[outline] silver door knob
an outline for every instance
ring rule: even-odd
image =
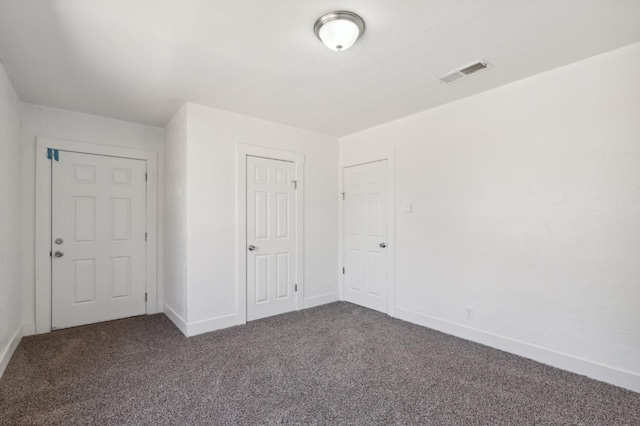
[[[64,253],[60,251],[57,251],[54,253],[55,257],[61,257],[65,254]]]
[[[249,245],[248,248],[249,251],[253,251],[256,247],[253,245]]]
[[[383,242],[378,245],[382,248],[385,248],[386,247],[386,243],[384,242]]]

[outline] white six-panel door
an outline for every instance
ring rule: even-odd
[[[345,193],[344,216],[344,253],[345,259],[344,294],[345,300],[354,303],[383,312],[387,312],[387,190],[387,160],[344,168],[344,189]]]
[[[297,201],[295,188],[296,172],[295,164],[291,162],[257,157],[247,156],[247,242],[247,317],[248,321],[296,310],[296,214],[296,205]]]
[[[145,243],[146,221],[146,162],[142,160],[60,151],[58,160],[52,162],[52,328],[56,329],[116,319],[145,313],[146,269],[146,250]]]

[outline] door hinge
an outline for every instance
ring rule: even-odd
[[[345,192],[343,192],[341,193],[342,197],[342,200],[345,200]]]
[[[294,180],[292,180],[293,186],[294,184],[294,189],[297,189],[297,185],[298,181]]]
[[[148,298],[148,293],[145,293],[145,302],[147,302]]]
[[[148,235],[146,231],[144,236],[145,240],[146,242],[148,239]]]
[[[295,284],[295,292],[299,291],[298,290],[298,286],[299,285]]]
[[[342,270],[342,274],[345,274],[345,267],[343,267]]]

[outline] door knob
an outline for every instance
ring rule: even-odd
[[[248,248],[249,251],[253,251],[256,247],[253,245],[249,245]]]
[[[383,242],[378,245],[382,248],[385,248],[386,247],[386,243],[384,242]]]
[[[55,257],[61,257],[65,254],[64,253],[60,251],[57,251],[54,253]]]

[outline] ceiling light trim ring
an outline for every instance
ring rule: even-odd
[[[334,20],[342,19],[347,20],[352,22],[357,25],[361,37],[365,30],[365,24],[362,18],[358,15],[352,12],[341,10],[327,13],[318,18],[314,25],[314,31],[317,37],[320,39],[319,34],[320,28],[327,23]]]

